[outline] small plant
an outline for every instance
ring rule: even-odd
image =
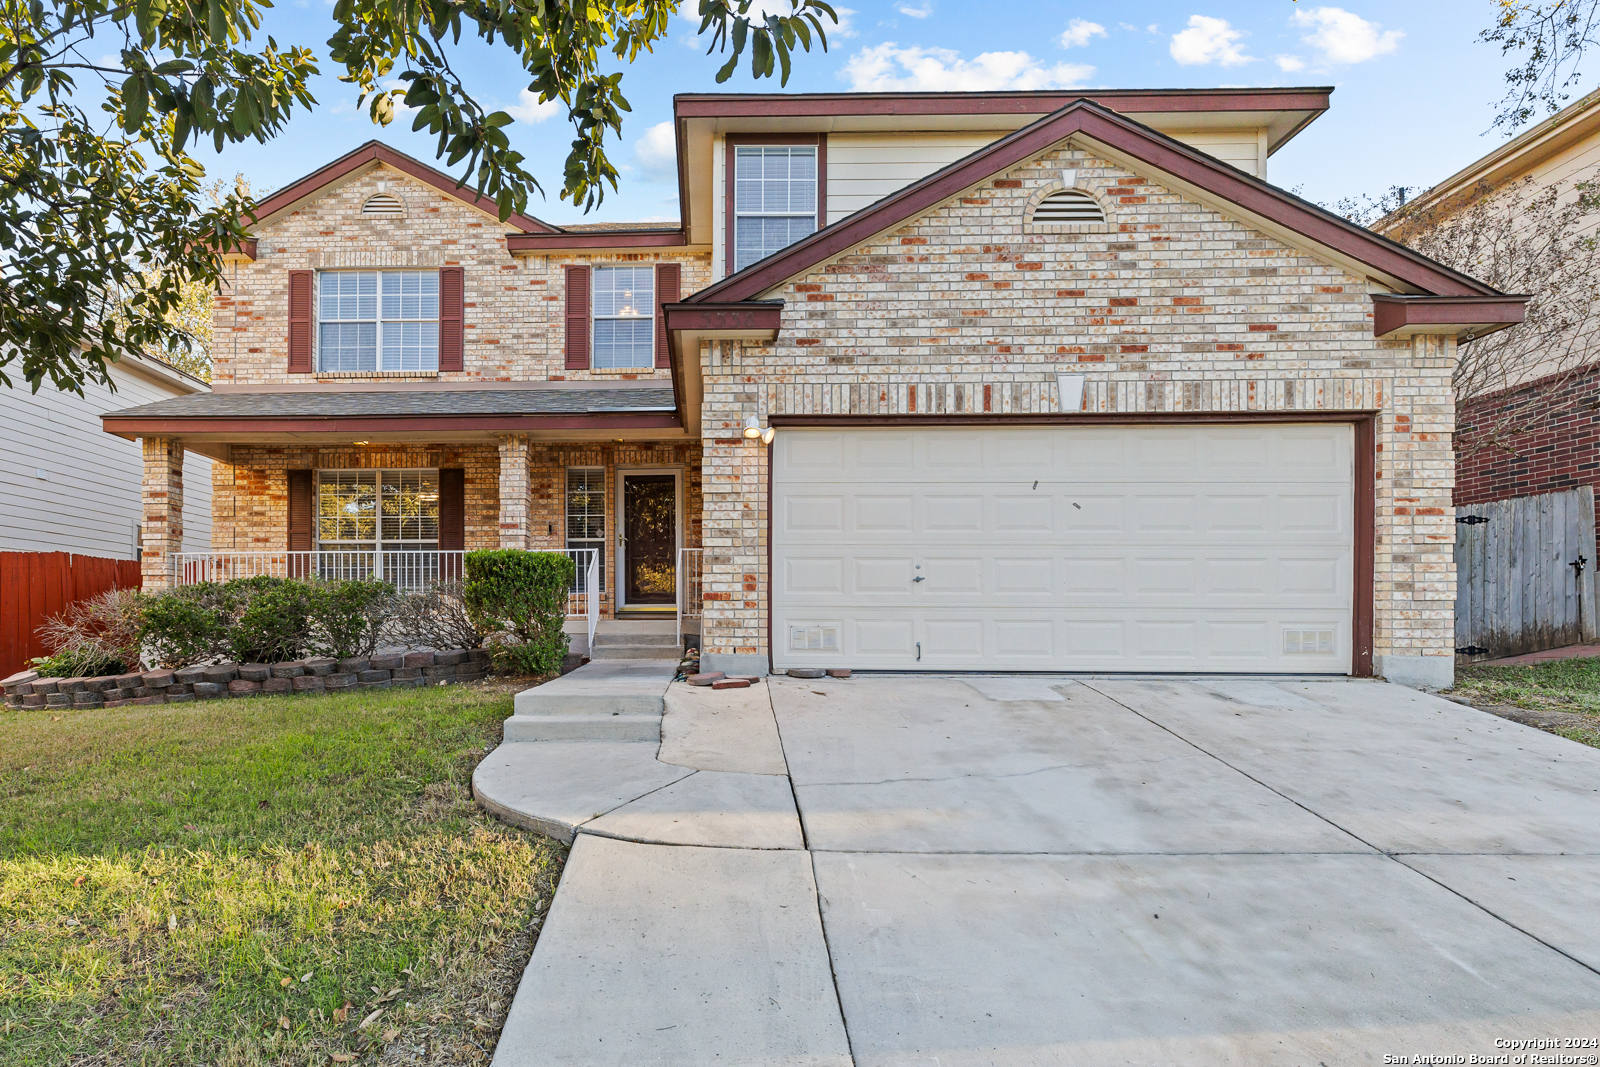
[[[144,622],[142,637],[143,647],[148,658],[160,666],[174,668],[215,661],[232,654],[230,631],[235,600],[223,585],[206,582],[165,590],[142,597]]]
[[[297,659],[310,642],[312,591],[310,583],[294,579],[257,576],[225,583],[224,592],[236,605],[229,637],[231,654],[239,661],[270,663]]]
[[[395,590],[389,583],[368,579],[318,583],[310,585],[308,611],[312,637],[308,646],[316,653],[342,658],[371,655],[377,648],[382,630],[394,611]]]
[[[402,595],[398,598],[389,631],[397,641],[410,647],[441,649],[480,648],[491,633],[480,624],[480,619],[467,609],[464,599],[464,583],[458,580],[438,583],[424,591]]]
[[[142,607],[139,594],[131,589],[114,589],[74,603],[61,613],[46,619],[36,632],[52,651],[50,656],[34,660],[34,667],[44,676],[61,677],[104,675],[138,669],[140,664],[140,635],[142,628]]]
[[[465,559],[467,576],[462,595],[467,610],[484,630],[505,633],[510,640],[494,643],[493,650],[497,665],[530,674],[548,674],[558,672],[569,645],[563,629],[570,590],[576,577],[573,560],[565,554],[505,549],[467,552]]]

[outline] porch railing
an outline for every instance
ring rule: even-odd
[[[683,548],[679,550],[677,628],[681,646],[683,622],[686,618],[700,618],[702,614],[702,595],[703,549],[695,548]]]
[[[261,576],[331,580],[374,579],[390,582],[403,592],[419,592],[439,582],[461,580],[464,576],[464,551],[411,551],[198,552],[173,554],[170,558],[174,586]],[[574,560],[577,576],[568,598],[568,617],[585,618],[592,638],[598,617],[600,595],[597,549],[563,549]]]

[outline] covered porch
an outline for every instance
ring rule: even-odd
[[[701,561],[701,449],[674,421],[671,390],[658,388],[592,389],[504,390],[513,406],[625,407],[624,411],[423,418],[377,414],[356,418],[304,413],[340,395],[323,392],[212,394],[222,404],[190,405],[179,413],[164,403],[107,415],[106,431],[143,439],[145,460],[142,564],[146,589],[263,575],[336,579],[376,577],[409,592],[462,578],[466,551],[507,547],[562,552],[573,558],[577,576],[569,596],[570,629],[590,636],[601,619],[655,619],[692,632],[699,628]],[[213,457],[212,549],[201,553],[184,551],[182,457],[189,450]],[[431,407],[445,407],[438,389],[363,395],[364,406],[414,407],[421,396]],[[487,391],[450,390],[481,406]]]

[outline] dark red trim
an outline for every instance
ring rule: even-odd
[[[1243,209],[1257,213],[1323,245],[1432,294],[1503,297],[1496,290],[1238,170],[1180,142],[1127,119],[1090,100],[1081,97],[1064,108],[980,150],[695,294],[689,301],[738,301],[753,298],[876,236],[1015,165],[1036,156],[1074,134],[1082,134],[1120,150],[1152,168],[1191,183]]]
[[[750,133],[726,135],[724,153],[725,249],[724,274],[732,274],[734,259],[736,214],[735,216],[736,147],[742,145],[768,144],[805,146],[812,145],[817,147],[817,199],[816,226],[819,231],[826,226],[826,134],[802,134]]]
[[[526,415],[442,416],[287,418],[269,417],[179,418],[102,417],[104,432],[129,435],[236,434],[243,437],[258,433],[368,433],[467,431],[522,431],[568,429],[587,429],[674,428],[682,425],[677,412],[664,412],[567,415]]]
[[[312,270],[290,270],[288,274],[288,353],[287,372],[293,374],[310,373],[314,370],[315,320],[315,276]]]
[[[563,272],[564,284],[564,370],[582,370],[590,368],[591,344],[592,268],[587,264],[565,265]]]
[[[1142,412],[1115,414],[1047,413],[1004,415],[773,415],[767,420],[772,427],[971,426],[1018,425],[1114,425],[1263,423],[1347,423],[1354,429],[1353,534],[1352,676],[1372,677],[1377,474],[1376,461],[1376,410],[1335,411],[1211,412]],[[768,577],[771,581],[771,543],[772,489],[769,457],[768,528]],[[769,620],[768,637],[771,649],[771,588],[769,583],[767,604]]]
[[[603,231],[559,232],[551,233],[510,235],[506,238],[508,251],[513,254],[524,254],[591,249],[679,247],[687,245],[687,236],[683,231],[645,230],[618,230]]]
[[[682,119],[755,117],[760,118],[927,115],[1046,114],[1082,97],[1123,113],[1158,112],[1326,111],[1334,87],[1298,87],[1273,89],[1155,90],[1080,90],[1008,92],[749,94],[679,94],[674,97],[675,116]]]
[[[458,185],[455,178],[377,141],[370,141],[293,183],[258,203],[250,217],[252,222],[258,222],[373,162],[383,163],[498,218],[498,207],[493,200],[479,196],[472,190]],[[506,222],[520,229],[533,232],[555,232],[555,228],[533,217],[513,213]]]
[[[683,331],[699,331],[704,332],[770,330],[776,331],[780,328],[784,304],[782,300],[715,303],[675,303],[663,305],[668,330],[672,332]]]
[[[1408,327],[1456,326],[1482,326],[1481,334],[1522,323],[1530,296],[1429,296],[1423,297],[1374,294],[1374,336],[1385,337]]]
[[[439,276],[438,371],[443,372],[461,372],[464,368],[464,268],[455,266],[440,268]]]

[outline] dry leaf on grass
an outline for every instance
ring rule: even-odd
[[[347,1020],[352,1004],[347,1000],[342,1007],[333,1012],[334,1022],[342,1024]]]
[[[357,1030],[365,1029],[379,1018],[383,1013],[385,1009],[379,1008],[364,1018],[358,1025]]]

